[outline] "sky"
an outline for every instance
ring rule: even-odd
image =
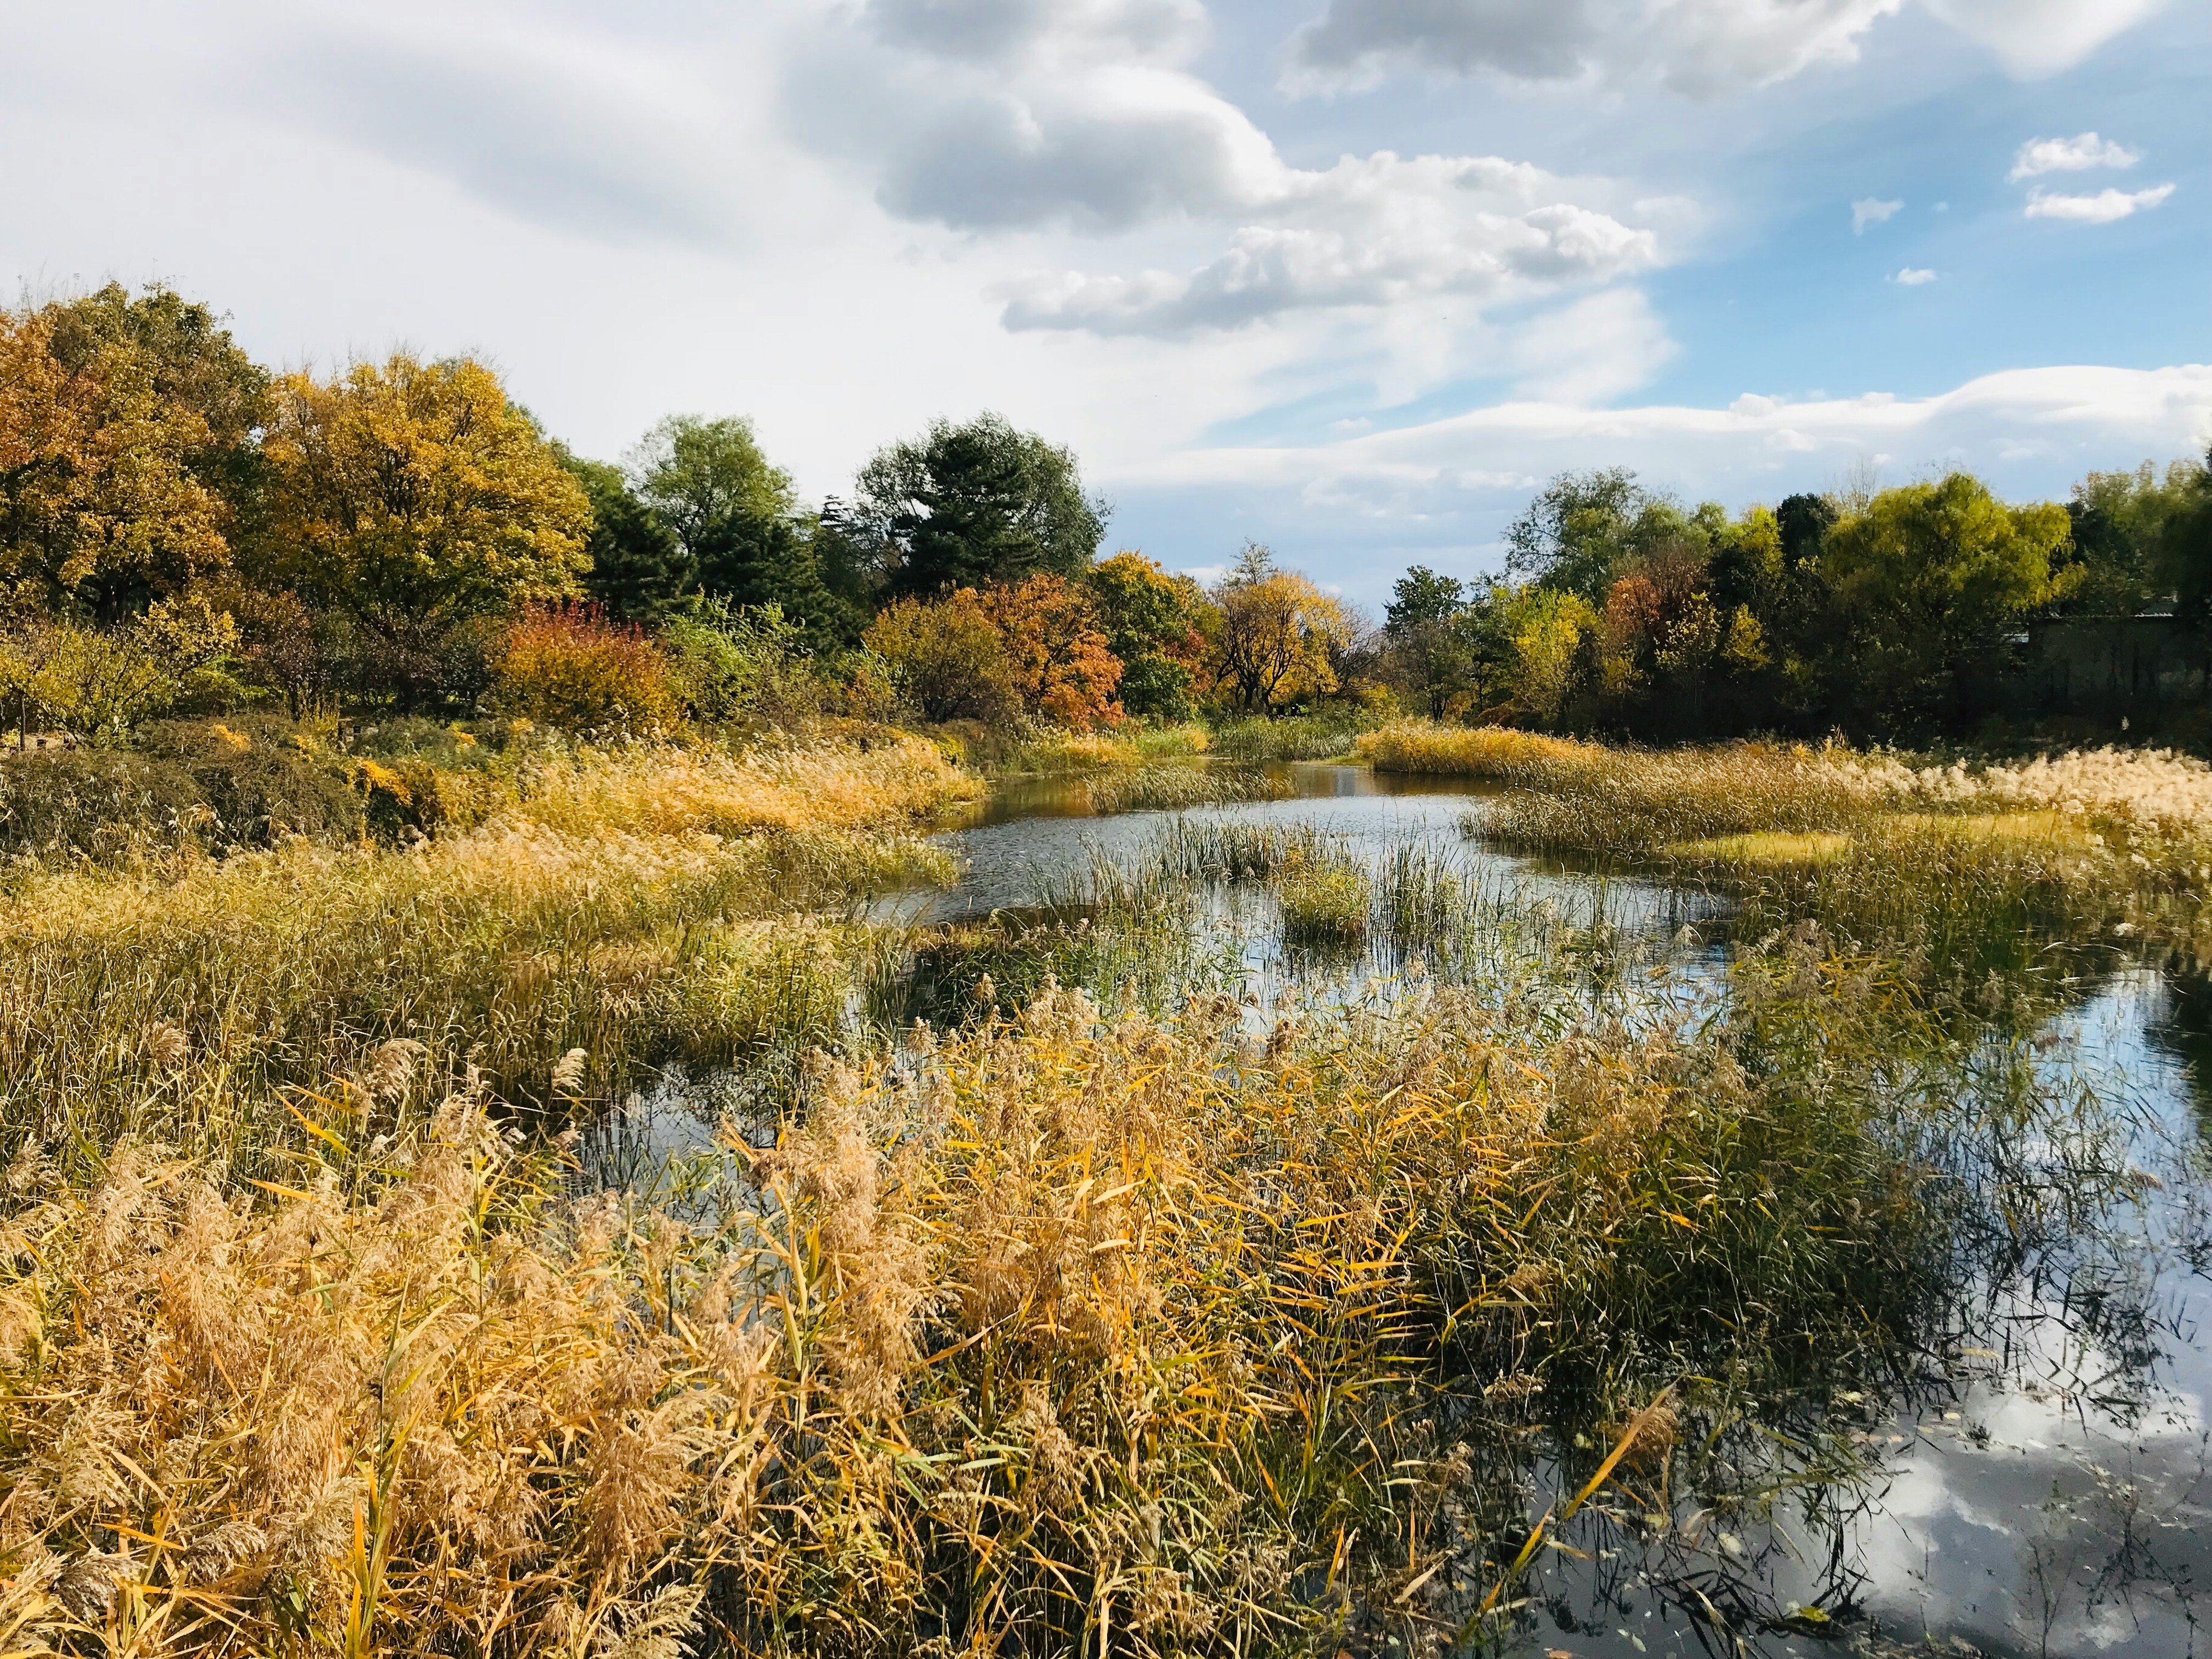
[[[103,283],[164,282],[228,313],[240,343],[266,363],[319,372],[396,348],[483,357],[550,429],[582,453],[617,459],[661,416],[744,414],[810,501],[838,493],[880,444],[989,408],[1073,448],[1113,510],[1107,539],[1187,570],[1220,568],[1248,538],[1370,606],[1411,562],[1470,579],[1498,568],[1502,531],[1546,478],[1573,467],[1629,465],[1651,487],[1735,507],[1867,476],[1900,483],[1963,465],[2014,499],[2063,497],[2081,474],[2203,453],[2212,431],[2212,7],[2199,0],[634,0],[621,3],[422,0],[0,0],[0,279],[33,302]]]

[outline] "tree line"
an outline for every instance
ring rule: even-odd
[[[2212,471],[2187,461],[2087,476],[2069,502],[2008,505],[1964,471],[1896,488],[1798,495],[1735,515],[1711,501],[1688,511],[1620,468],[1568,474],[1552,481],[1508,530],[1505,575],[1473,586],[1416,567],[1396,584],[1384,627],[1400,685],[1430,714],[1670,738],[1766,731],[1915,737],[1969,731],[2000,710],[2014,685],[2032,624],[2166,615],[2191,639],[2200,669],[2212,645]]]
[[[268,698],[446,714],[507,706],[580,723],[647,725],[756,707],[778,682],[838,711],[941,721],[1042,719],[1070,726],[1398,701],[1438,716],[1684,736],[1751,729],[1902,730],[1959,725],[1988,702],[2020,626],[2035,617],[2171,608],[2202,635],[2212,633],[2212,488],[2201,465],[2090,477],[2069,505],[2008,506],[1964,474],[1895,489],[1793,495],[1772,509],[1684,508],[1619,469],[1559,477],[1511,527],[1505,574],[1473,586],[1416,567],[1400,581],[1380,629],[1255,544],[1208,586],[1131,550],[1101,557],[1110,508],[1085,489],[1075,455],[994,415],[945,422],[878,450],[842,495],[810,508],[742,418],[668,417],[614,463],[574,455],[476,361],[395,355],[324,375],[270,373],[239,349],[217,313],[166,289],[106,289],[0,315],[0,693],[13,693],[15,718],[95,739],[192,703]]]

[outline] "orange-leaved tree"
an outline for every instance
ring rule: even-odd
[[[1004,640],[1014,690],[1024,710],[1075,731],[1121,722],[1124,712],[1115,696],[1123,666],[1110,647],[1091,598],[1083,588],[1056,574],[1040,574],[994,592],[994,611]]]
[[[0,312],[0,579],[17,604],[79,605],[112,621],[183,589],[228,563],[234,507],[222,485],[238,486],[237,465],[263,409],[264,379],[206,310],[157,289],[136,301],[115,285],[90,296],[21,313]]]
[[[929,602],[903,598],[880,613],[864,635],[864,644],[883,659],[902,701],[926,719],[993,720],[1038,716],[1079,731],[1120,722],[1123,713],[1115,696],[1122,665],[1109,647],[1088,597],[1080,587],[1056,575],[1037,574],[1021,582],[983,590],[960,587]]]

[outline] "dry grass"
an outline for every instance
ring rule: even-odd
[[[546,1170],[493,1133],[472,1097],[382,1143],[333,1115],[285,1180],[229,1197],[191,1165],[120,1147],[92,1190],[73,1190],[34,1155],[17,1160],[0,1258],[0,1547],[16,1570],[0,1606],[11,1650],[155,1653],[303,1650],[656,1656],[703,1645],[767,1652],[1240,1651],[1305,1645],[1366,1607],[1415,1632],[1509,1575],[1458,1499],[1475,1454],[1439,1443],[1428,1415],[1440,1386],[1506,1404],[1458,1413],[1462,1428],[1583,1397],[1617,1415],[1676,1374],[1888,1342],[1915,1309],[1929,1262],[1911,1182],[1872,1135],[1889,1102],[1881,1064],[1838,1072],[1832,1045],[1882,1006],[1879,985],[1808,957],[1754,998],[1741,1029],[1583,1029],[1540,1039],[1444,992],[1241,1037],[1233,1002],[1200,1003],[1178,1022],[1104,1018],[1079,994],[1050,989],[1024,1013],[860,1072],[827,1065],[772,1153],[744,1155],[719,1220],[696,1228],[558,1201]]]
[[[214,1157],[254,1158],[289,1121],[276,1103],[289,1089],[320,1087],[332,1066],[350,1077],[388,1043],[407,1042],[428,1057],[417,1088],[437,1089],[466,1059],[507,1100],[550,1103],[554,1063],[575,1048],[590,1060],[580,1090],[594,1098],[613,1090],[630,1063],[676,1055],[725,1060],[768,1042],[793,1048],[836,1039],[823,1010],[846,995],[861,951],[816,922],[764,924],[789,912],[843,908],[857,895],[951,876],[945,855],[908,837],[832,827],[722,835],[704,825],[794,824],[902,823],[968,784],[922,744],[797,752],[750,765],[666,751],[658,772],[640,755],[607,761],[602,775],[570,765],[523,811],[406,853],[292,843],[269,853],[190,866],[179,879],[82,872],[39,875],[0,903],[0,1091],[10,1129],[88,1158],[126,1133],[151,1133]]]
[[[1375,734],[1364,750],[1379,769],[1456,773],[1507,783],[1506,793],[1471,823],[1470,830],[1530,851],[1583,859],[1620,859],[1749,890],[1758,921],[1780,924],[1808,916],[1850,938],[1998,967],[2033,954],[2025,933],[2157,930],[2185,940],[2199,929],[2203,895],[2212,889],[2212,769],[2160,751],[2078,753],[2012,767],[1916,767],[1893,755],[1757,743],[1661,751],[1630,750],[1495,728],[1460,729],[1411,723]]]
[[[953,765],[935,745],[918,738],[878,739],[865,749],[834,744],[755,750],[734,757],[715,750],[653,747],[560,758],[535,769],[520,781],[522,799],[508,816],[579,836],[740,835],[764,830],[896,829],[910,826],[981,792],[980,781]]]

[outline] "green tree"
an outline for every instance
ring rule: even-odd
[[[1696,537],[1699,527],[1670,501],[1645,491],[1626,468],[1562,474],[1548,483],[1506,532],[1508,573],[1557,592],[1575,593],[1596,605],[1617,577],[1638,557],[1648,556],[1668,540]]]
[[[2053,570],[2070,544],[2067,510],[2055,504],[2008,507],[1970,474],[1954,473],[1939,482],[1881,491],[1862,511],[1839,521],[1826,538],[1820,563],[1846,627],[1827,660],[1839,708],[1857,724],[1892,729],[1946,724],[1963,716],[1990,689],[2010,632],[2021,618],[2054,598]]]
[[[2171,471],[2167,477],[2179,499],[2161,523],[2151,563],[2154,586],[2172,600],[2177,616],[2195,629],[2202,644],[2212,647],[2212,452],[2209,452],[2203,465],[2187,465],[2178,480]]]
[[[2160,600],[2171,602],[2177,598],[2176,574],[2162,556],[2171,524],[2188,513],[2203,472],[2194,462],[2174,462],[2162,477],[2148,460],[2133,472],[2091,472],[2075,489],[2068,508],[2073,532],[2073,556],[2069,567],[2079,572],[2060,608],[2073,615],[2127,617]]]
[[[668,614],[697,584],[697,562],[670,525],[635,492],[622,468],[607,463],[581,459],[556,445],[562,461],[583,489],[591,506],[593,523],[586,544],[592,567],[582,580],[586,592],[619,621],[649,622]]]
[[[459,632],[475,621],[577,595],[586,564],[592,509],[585,492],[528,414],[510,400],[493,372],[466,358],[426,363],[402,352],[380,364],[360,362],[326,382],[298,374],[278,381],[263,448],[269,470],[269,508],[248,575],[270,591],[289,590],[347,618],[363,635],[360,660],[368,682],[411,703],[449,684]]]
[[[789,473],[769,462],[750,422],[738,416],[708,420],[693,415],[667,417],[647,434],[629,459],[635,494],[672,528],[694,567],[700,588],[738,607],[778,606],[781,613],[824,642],[846,639],[858,633],[851,604],[830,590],[817,563],[816,521],[801,512]]]
[[[1443,719],[1452,703],[1470,690],[1472,661],[1465,623],[1468,598],[1462,582],[1416,565],[1397,581],[1385,614],[1384,632],[1393,662],[1404,683],[1432,718]]]
[[[1078,461],[1072,452],[988,412],[963,424],[938,420],[926,435],[879,450],[859,474],[850,518],[866,527],[884,550],[893,592],[928,596],[946,587],[1012,582],[1039,572],[1079,577],[1095,557],[1109,510],[1104,501],[1084,494]]]

